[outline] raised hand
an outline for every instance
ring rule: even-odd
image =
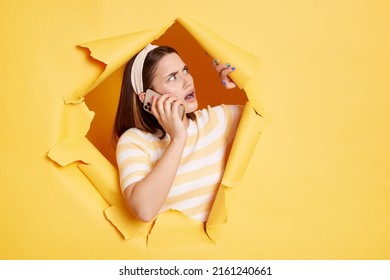
[[[181,103],[176,96],[171,96],[168,94],[164,94],[160,96],[162,97],[152,99],[152,107],[151,112],[156,118],[160,124],[169,135],[172,139],[177,137],[182,138],[186,138],[187,136],[186,126],[180,117],[178,113],[178,107]]]
[[[236,84],[229,78],[228,74],[236,70],[236,67],[233,67],[229,64],[231,63],[220,63],[218,59],[214,59],[213,62],[213,66],[217,72],[218,73],[223,85],[228,89],[235,88],[236,86]]]

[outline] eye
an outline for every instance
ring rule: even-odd
[[[183,69],[183,72],[186,74],[190,73],[189,72],[189,70],[187,66],[186,65]]]
[[[172,75],[168,77],[168,81],[172,81],[176,80],[176,74],[175,74],[173,75]]]

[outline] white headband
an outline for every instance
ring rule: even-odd
[[[131,82],[133,89],[134,89],[136,94],[138,95],[143,92],[144,92],[142,76],[144,62],[146,57],[149,52],[158,47],[159,46],[148,44],[144,49],[139,52],[134,61],[131,72]]]

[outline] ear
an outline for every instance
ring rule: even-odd
[[[138,97],[142,103],[143,103],[145,99],[145,95],[147,95],[143,92],[139,94]]]

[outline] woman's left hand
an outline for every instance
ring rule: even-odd
[[[227,75],[236,70],[236,68],[231,66],[230,63],[220,63],[218,59],[214,59],[213,62],[213,66],[218,73],[223,85],[228,89],[234,88],[237,86],[236,85]]]

